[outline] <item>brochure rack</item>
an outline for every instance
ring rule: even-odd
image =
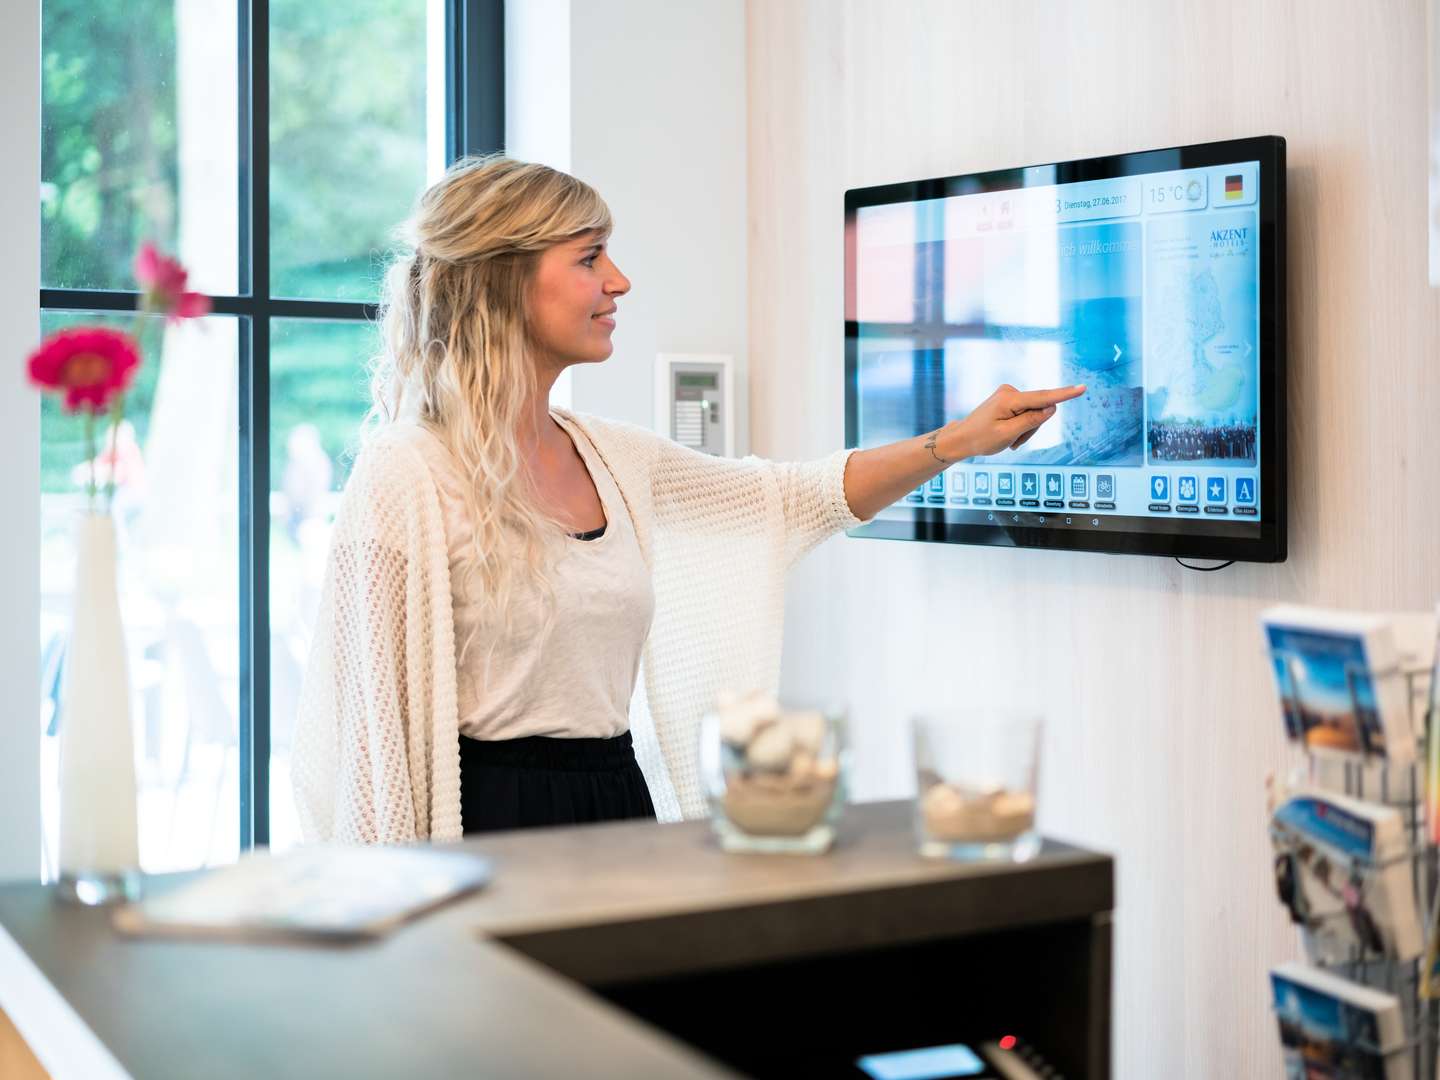
[[[1421,714],[1414,763],[1395,766],[1379,755],[1333,763],[1336,768],[1343,766],[1343,794],[1391,806],[1401,814],[1407,842],[1406,852],[1373,867],[1377,870],[1399,859],[1411,859],[1416,900],[1425,946],[1417,959],[1398,960],[1356,945],[1350,947],[1350,955],[1341,961],[1312,965],[1357,983],[1395,995],[1399,999],[1405,1032],[1404,1041],[1389,1047],[1375,1047],[1356,1035],[1349,1044],[1353,1049],[1388,1058],[1410,1050],[1414,1080],[1435,1080],[1440,1032],[1440,979],[1431,987],[1427,967],[1434,962],[1429,947],[1440,897],[1437,849],[1428,836],[1426,767],[1431,753],[1432,724],[1438,719],[1417,702],[1429,700],[1429,668],[1372,673],[1373,680],[1402,679],[1412,722]],[[1294,834],[1272,823],[1272,837],[1282,851],[1297,841]],[[1317,781],[1320,764],[1314,755],[1309,755],[1310,778]],[[1356,716],[1361,712],[1352,681],[1351,694]],[[1348,912],[1339,912],[1329,918],[1348,918]]]

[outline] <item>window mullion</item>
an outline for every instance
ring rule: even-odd
[[[465,155],[492,152],[504,148],[504,0],[447,0],[447,142],[450,162]]]
[[[269,351],[270,339],[269,172],[269,0],[242,0],[241,10],[249,17],[241,26],[241,99],[243,119],[241,133],[242,215],[247,226],[240,248],[247,257],[241,280],[248,280],[253,306],[247,329],[242,326],[239,387],[240,657],[240,850],[269,845],[270,713],[269,584]]]

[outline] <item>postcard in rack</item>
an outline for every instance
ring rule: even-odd
[[[243,854],[235,864],[206,872],[194,880],[120,908],[112,915],[115,927],[126,934],[264,940],[301,938],[335,940],[378,938],[409,919],[487,883],[491,874],[490,861],[479,854],[440,850],[427,845],[359,846],[315,845],[275,854],[259,851]]]
[[[1426,699],[1425,717],[1427,734],[1428,759],[1426,773],[1426,834],[1430,845],[1440,844],[1440,603],[1437,603],[1437,631]],[[1427,914],[1426,949],[1422,968],[1421,995],[1427,999],[1440,998],[1440,896],[1436,896]],[[1440,1061],[1436,1072],[1440,1075]]]
[[[1433,903],[1428,915],[1424,957],[1421,965],[1419,994],[1421,998],[1429,1000],[1440,996],[1440,903]],[[1440,1062],[1437,1062],[1437,1074],[1440,1074]]]
[[[1392,764],[1409,764],[1414,760],[1415,742],[1401,661],[1389,619],[1378,615],[1287,605],[1268,609],[1261,614],[1288,737],[1311,753],[1366,759],[1382,757]]]
[[[1409,1080],[1412,1076],[1412,1053],[1405,1046],[1404,1025],[1397,997],[1303,965],[1290,963],[1271,969],[1273,1003],[1277,1018],[1286,1080],[1308,1080],[1317,1076],[1363,1080]]]
[[[1275,878],[1278,895],[1300,928],[1307,955],[1312,963],[1333,963],[1354,959],[1358,948],[1371,957],[1385,956],[1408,961],[1420,955],[1423,947],[1420,918],[1415,899],[1413,866],[1400,813],[1395,809],[1316,789],[1282,792],[1272,817],[1271,832],[1275,848]]]
[[[1437,603],[1436,612],[1437,631],[1431,659],[1429,680],[1425,700],[1425,720],[1428,757],[1426,784],[1427,833],[1431,844],[1440,844],[1440,603]]]

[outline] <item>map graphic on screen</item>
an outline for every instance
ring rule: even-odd
[[[1148,239],[1148,295],[1152,297],[1152,343],[1149,353],[1147,389],[1149,455],[1155,461],[1200,461],[1220,465],[1256,465],[1258,406],[1255,348],[1258,318],[1254,212],[1168,217],[1151,224]]]
[[[916,436],[966,415],[1003,383],[1028,390],[1084,383],[1088,392],[1060,409],[1023,447],[958,463],[881,514],[887,520],[943,522],[1044,527],[1075,522],[1043,511],[1083,511],[1088,527],[1254,538],[1262,525],[1264,462],[1262,400],[1267,358],[1262,333],[1261,147],[1255,158],[1152,171],[1128,170],[1073,182],[1053,182],[1063,165],[851,191],[847,197],[847,417],[854,446],[870,447]],[[1135,155],[1181,164],[1178,151]]]

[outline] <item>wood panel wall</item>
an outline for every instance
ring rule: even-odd
[[[792,694],[838,693],[851,704],[857,728],[857,797],[894,797],[910,790],[903,723],[908,708],[932,700],[1011,701],[1042,708],[1048,720],[1042,822],[1048,832],[1113,852],[1119,857],[1115,997],[1115,1074],[1126,1079],[1279,1076],[1279,1058],[1265,972],[1298,953],[1273,892],[1264,808],[1264,774],[1284,762],[1281,731],[1255,622],[1259,608],[1280,600],[1392,610],[1431,608],[1440,592],[1440,365],[1435,294],[1427,283],[1426,21],[1423,0],[1208,1],[750,0],[747,11],[750,403],[753,449],[770,458],[810,458],[842,444],[842,199],[846,187],[1261,134],[1285,135],[1289,154],[1291,560],[1280,566],[1241,565],[1204,575],[1159,558],[1001,550],[835,538],[796,572],[788,609],[784,684]]]

